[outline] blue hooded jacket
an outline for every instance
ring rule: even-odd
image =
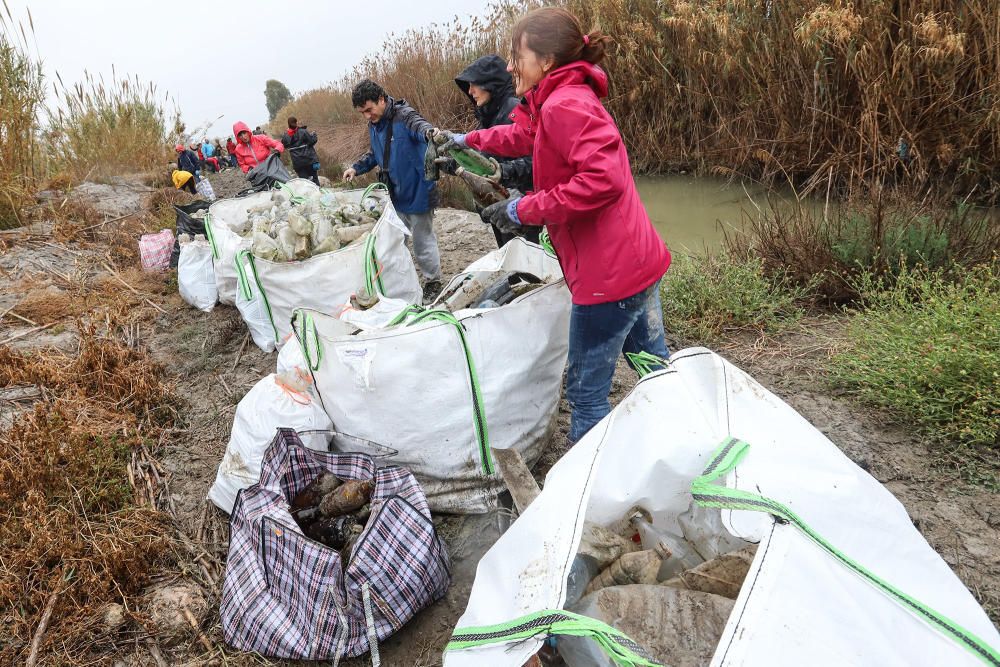
[[[393,131],[389,154],[389,178],[391,182],[390,190],[393,204],[399,213],[425,213],[432,210],[436,203],[436,183],[424,179],[424,156],[426,149],[426,132],[434,127],[402,99],[396,100],[387,96],[386,112],[377,124],[369,124],[370,150],[352,166],[358,175],[366,173],[377,166],[384,170],[385,144],[391,122]]]

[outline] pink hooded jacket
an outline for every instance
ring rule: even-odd
[[[471,132],[465,137],[468,146],[507,158],[532,153],[534,191],[520,199],[516,210],[522,224],[547,226],[575,304],[588,305],[617,301],[636,294],[662,278],[670,263],[670,254],[651,223],[638,195],[624,143],[614,121],[599,100],[608,93],[608,79],[601,67],[578,60],[553,70],[525,97],[530,115],[530,124],[516,123]]]
[[[233,124],[233,136],[237,138],[235,153],[240,168],[245,173],[265,160],[272,149],[283,152],[284,148],[281,142],[273,139],[264,134],[258,135],[253,135],[249,127],[241,120]],[[239,140],[239,134],[242,130],[251,133],[249,145]]]

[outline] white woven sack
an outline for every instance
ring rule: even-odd
[[[434,511],[481,513],[496,508],[496,495],[504,487],[493,466],[490,448],[516,448],[529,466],[537,460],[554,427],[567,354],[570,298],[557,261],[538,246],[517,239],[468,267],[472,272],[524,271],[548,283],[498,308],[460,310],[453,314],[438,309],[421,316],[415,306],[407,310],[416,316],[398,325],[366,330],[315,311],[301,311],[296,317],[296,333],[314,376],[318,392],[338,431],[386,446],[395,452],[386,457],[383,449],[366,452],[410,470],[418,478]],[[335,438],[334,443],[345,451],[365,451],[363,443]]]
[[[298,431],[301,440],[308,448],[326,452],[332,423],[319,404],[300,383],[308,381],[308,376],[294,378],[294,382],[287,382],[284,376],[270,374],[258,382],[240,401],[236,410],[230,439],[224,456],[219,466],[216,479],[207,497],[223,511],[231,512],[238,491],[257,483],[260,476],[261,461],[278,428],[289,428]]]
[[[527,637],[515,628],[560,626],[565,634],[599,635],[620,650],[632,650],[611,634],[560,613],[566,597],[566,582],[586,521],[612,529],[637,504],[650,512],[655,525],[679,533],[678,518],[697,498],[709,504],[688,534],[714,530],[759,546],[710,663],[712,667],[777,667],[863,665],[997,665],[1000,636],[981,607],[943,559],[930,547],[893,494],[849,459],[813,425],[747,375],[707,349],[693,348],[673,354],[668,368],[645,377],[625,399],[557,462],[547,474],[541,493],[480,561],[465,614],[460,618],[443,662],[448,667],[519,667],[540,649],[546,631]],[[955,634],[933,620],[946,616]],[[909,599],[892,595],[883,584],[892,586]]]
[[[205,312],[211,312],[217,301],[218,293],[216,284],[212,249],[207,240],[194,240],[180,245],[180,251],[178,261],[178,286],[180,295],[188,304]]]

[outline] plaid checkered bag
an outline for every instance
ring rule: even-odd
[[[173,232],[168,228],[154,234],[145,234],[141,236],[138,243],[142,268],[147,271],[167,271],[170,267],[170,260],[174,243]]]
[[[272,657],[317,660],[356,656],[371,650],[376,660],[378,643],[401,628],[415,614],[444,595],[450,583],[450,563],[443,543],[436,534],[423,490],[409,472],[396,466],[377,467],[368,455],[323,453],[305,447],[294,430],[280,429],[264,456],[259,483],[239,492],[230,520],[230,544],[220,612],[225,641],[234,647]],[[346,568],[338,552],[305,536],[289,512],[289,501],[324,470],[344,479],[375,479],[371,518],[353,547]]]

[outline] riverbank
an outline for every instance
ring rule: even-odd
[[[166,523],[159,558],[149,558],[147,574],[133,580],[138,571],[108,571],[111,596],[67,597],[55,606],[45,642],[53,651],[52,637],[61,637],[64,665],[97,655],[129,665],[161,664],[209,664],[224,655],[227,665],[268,665],[255,656],[237,654],[223,647],[217,608],[228,543],[227,519],[204,499],[226,445],[236,404],[255,382],[273,368],[274,358],[249,344],[236,310],[220,306],[208,315],[190,308],[178,298],[174,276],[142,274],[122,250],[136,232],[156,229],[163,220],[146,216],[141,226],[122,220],[99,224],[96,231],[62,237],[44,226],[5,236],[0,266],[5,275],[0,294],[9,312],[0,322],[0,337],[11,352],[55,360],[60,350],[72,351],[91,335],[115,340],[160,368],[174,414],[154,441],[142,443],[143,454],[132,474],[112,467],[94,478],[103,484],[109,474],[133,490],[136,505]],[[926,538],[971,589],[996,622],[1000,617],[1000,496],[941,465],[937,442],[882,413],[860,404],[830,384],[830,359],[847,345],[851,315],[827,311],[818,315],[804,306],[782,311],[762,326],[748,323],[732,313],[719,317],[729,306],[706,297],[703,310],[682,316],[667,305],[671,348],[705,343],[754,375],[762,384],[789,403],[895,494]],[[496,517],[440,517],[435,521],[452,557],[454,585],[444,599],[422,613],[383,646],[382,659],[386,665],[436,664],[467,598],[478,559],[496,537]],[[454,273],[493,247],[492,236],[474,214],[442,208],[435,216],[445,273]],[[32,409],[46,409],[52,389],[39,380],[37,385],[5,385],[3,423],[18,426]],[[38,608],[29,607],[23,620],[8,625],[0,643],[22,657],[48,595],[47,579],[36,577]],[[124,185],[85,189],[87,205],[114,203],[115,209],[148,198],[141,187]],[[549,467],[566,451],[569,408],[563,401],[557,432],[534,472],[541,484]],[[166,591],[187,601],[194,623],[152,609]],[[634,386],[634,374],[620,363],[612,388],[611,402],[618,403]],[[131,304],[128,317],[106,330],[105,312],[124,299]],[[0,574],[16,590],[28,585],[28,572],[9,565]],[[739,279],[745,288],[752,279],[767,296],[766,276],[744,266]],[[16,318],[27,294],[35,303],[33,326]],[[123,285],[130,285],[95,298],[93,284]],[[101,456],[111,444],[104,439],[93,441],[88,455]],[[701,329],[693,323],[710,312],[720,324]],[[703,283],[731,293],[736,287],[714,278]],[[110,603],[123,606],[112,624],[104,616]],[[65,306],[60,309],[38,307],[47,296]],[[88,226],[65,220],[56,226],[64,231]],[[217,191],[226,191],[225,175],[213,176]],[[80,321],[98,327],[93,335],[80,330]],[[81,553],[81,563],[99,555]],[[81,404],[106,400],[95,395]],[[680,263],[671,272],[682,275]]]

